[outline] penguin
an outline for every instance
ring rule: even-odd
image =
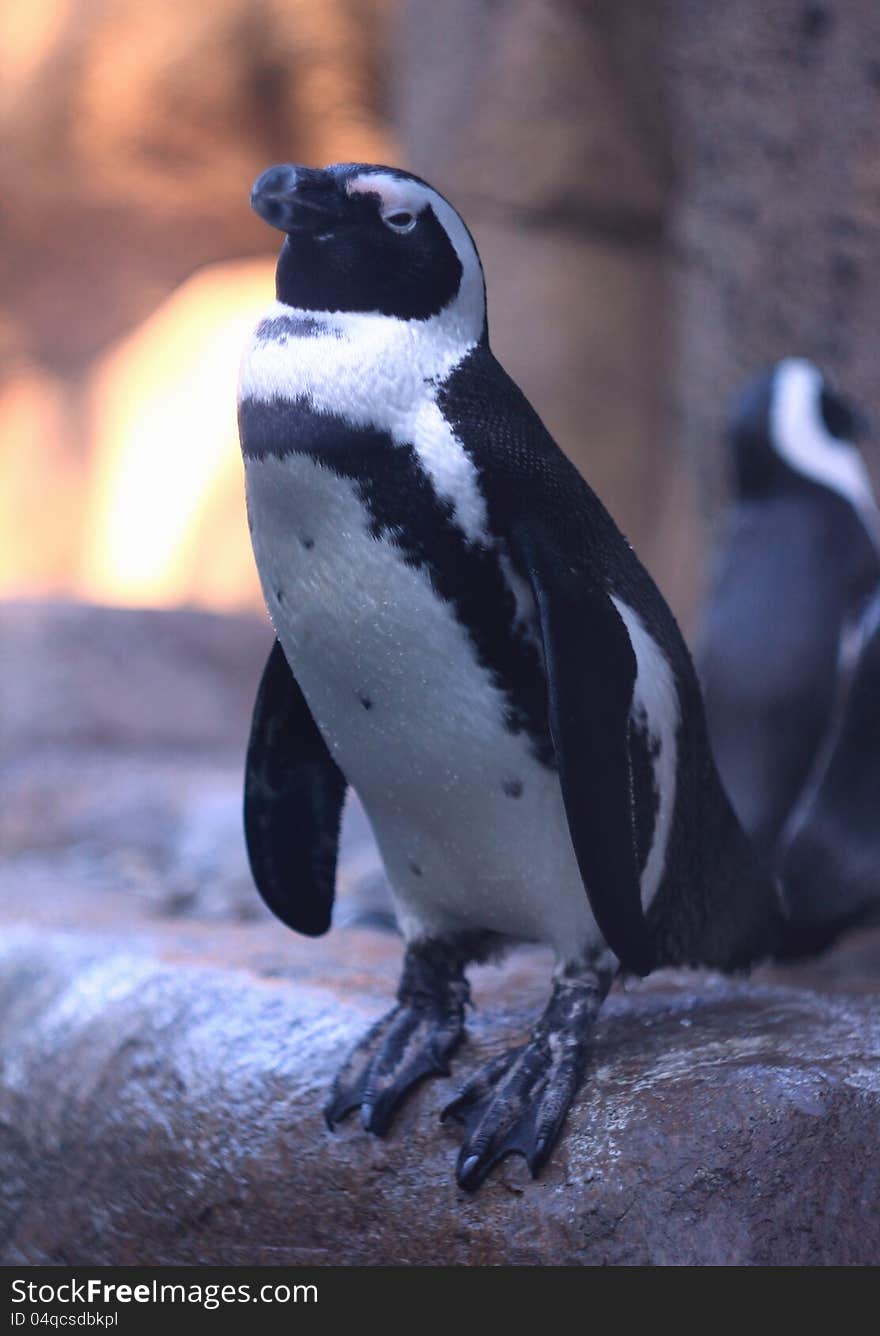
[[[543,942],[555,956],[549,999],[528,1040],[475,1074],[441,1114],[463,1125],[456,1181],[473,1191],[504,1156],[518,1152],[536,1175],[554,1146],[585,1070],[599,1009],[618,970],[644,975],[665,963],[741,969],[772,951],[784,921],[775,884],[761,872],[719,781],[710,751],[695,669],[670,609],[613,520],[490,351],[483,270],[472,235],[453,206],[424,180],[394,168],[357,163],[314,169],[282,163],[258,177],[250,202],[259,216],[284,234],[277,267],[276,296],[244,350],[239,387],[239,422],[253,552],[276,637],[258,690],[246,760],[244,823],[253,880],[271,910],[300,934],[320,935],[331,922],[340,815],[347,787],[355,789],[369,817],[384,862],[405,946],[396,1004],[359,1042],[336,1077],[324,1114],[330,1129],[358,1109],[365,1130],[383,1137],[407,1092],[428,1075],[445,1074],[464,1033],[468,964],[494,957],[511,942]]]
[[[809,361],[787,357],[749,383],[734,406],[728,433],[735,473],[734,496],[715,555],[715,574],[706,604],[697,655],[711,742],[721,777],[744,828],[770,870],[778,870],[781,834],[813,767],[830,722],[842,652],[880,578],[880,516],[856,441],[864,432],[863,420]]]
[[[784,958],[814,954],[833,944],[845,930],[880,919],[880,592],[878,588],[853,637],[839,684],[833,718],[810,778],[782,833],[780,869],[790,916],[780,954]]]

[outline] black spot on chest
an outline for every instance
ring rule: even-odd
[[[395,444],[386,433],[369,427],[354,427],[331,415],[316,413],[304,400],[244,401],[240,404],[239,419],[242,448],[246,458],[282,457],[303,452],[340,476],[353,480],[368,512],[371,533],[396,547],[408,565],[425,572],[436,595],[449,604],[471,639],[477,659],[505,697],[504,720],[511,732],[527,734],[535,757],[552,769],[556,762],[547,722],[546,683],[538,649],[517,619],[516,601],[500,565],[499,543],[471,544],[455,522],[452,504],[436,494],[412,446]]]

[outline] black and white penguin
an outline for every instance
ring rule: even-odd
[[[790,915],[783,942],[783,956],[797,956],[817,952],[834,942],[845,930],[880,918],[880,589],[865,613],[853,639],[851,662],[841,676],[833,719],[807,784],[781,835],[780,868]]]
[[[347,784],[360,795],[384,859],[407,949],[395,1008],[371,1029],[338,1074],[325,1114],[330,1126],[358,1108],[365,1129],[383,1135],[406,1091],[428,1074],[443,1073],[463,1034],[467,965],[513,940],[548,943],[558,960],[548,1005],[527,1043],[481,1070],[444,1112],[465,1124],[457,1181],[473,1189],[504,1155],[519,1151],[535,1173],[551,1150],[584,1070],[596,1017],[617,966],[642,974],[666,962],[741,968],[774,948],[781,920],[775,889],[761,874],[718,779],[708,746],[699,688],[687,649],[664,600],[601,504],[489,351],[483,271],[473,240],[455,209],[424,181],[394,169],[349,163],[319,170],[283,165],[263,173],[251,193],[255,212],[286,234],[277,267],[277,300],[257,326],[242,363],[239,413],[253,549],[277,638],[258,693],[247,760],[244,825],[255,883],[274,912],[297,931],[319,935],[330,926],[340,814]]]
[[[857,444],[861,420],[809,361],[794,358],[781,361],[747,387],[735,406],[729,430],[735,472],[734,495],[716,557],[716,576],[708,597],[697,658],[704,691],[710,738],[720,773],[738,815],[763,859],[778,865],[780,835],[811,772],[831,718],[841,658],[872,589],[880,582],[880,516]]]

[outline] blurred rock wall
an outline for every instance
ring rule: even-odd
[[[250,183],[263,166],[280,158],[316,161],[376,156],[390,151],[382,117],[385,15],[391,0],[258,0],[177,0],[145,7],[137,0],[30,0],[0,26],[3,204],[0,220],[0,290],[3,294],[2,349],[60,374],[81,373],[98,353],[149,315],[163,297],[202,264],[272,250],[263,226],[246,207]]]
[[[670,0],[663,52],[678,179],[670,240],[676,335],[673,426],[700,480],[703,501],[710,511],[723,493],[723,460],[717,444],[720,408],[743,376],[784,354],[815,357],[870,408],[877,409],[878,311],[880,307],[880,8],[870,0],[773,0],[734,0],[709,6],[697,0]]]
[[[200,267],[265,255],[264,300],[271,298],[273,240],[248,207],[249,188],[258,171],[281,157],[317,162],[349,158],[384,159],[395,155],[384,111],[386,16],[394,0],[217,0],[209,6],[189,0],[143,6],[135,0],[30,0],[0,10],[0,171],[4,182],[0,243],[0,594],[73,592],[128,601],[201,601],[218,606],[254,606],[259,599],[247,543],[234,431],[235,356],[216,392],[228,399],[228,426],[216,439],[216,473],[203,472],[205,507],[221,519],[209,528],[194,514],[179,568],[169,574],[143,552],[144,571],[120,595],[118,575],[128,558],[106,549],[113,580],[95,578],[95,551],[107,548],[103,531],[117,523],[132,530],[130,514],[98,515],[99,505],[119,494],[104,447],[122,410],[105,373],[108,365],[125,365],[131,384],[141,377],[128,409],[165,442],[176,424],[150,403],[151,384],[168,402],[168,387],[158,383],[152,316]],[[234,322],[248,293],[235,297],[236,277],[217,271],[213,304],[205,281],[206,313],[222,336],[224,292]],[[172,499],[176,480],[163,463],[144,495],[142,508],[155,507],[163,482]],[[175,354],[177,368],[203,376],[198,344]],[[223,591],[199,578],[198,571],[231,571]],[[173,337],[203,336],[204,319],[192,310],[190,327]],[[231,569],[225,537],[231,523],[236,556]],[[151,457],[135,462],[131,476],[142,479]]]
[[[664,238],[672,197],[672,163],[660,61],[666,17],[661,3],[620,4],[610,0],[578,5],[566,0],[455,0],[438,7],[429,0],[407,0],[398,20],[392,67],[398,130],[405,160],[457,202],[475,235],[487,271],[491,344],[665,586],[684,599],[687,590],[686,523],[690,509],[677,455],[666,432],[665,398],[671,370],[668,275]]]
[[[814,357],[870,407],[876,401],[874,312],[880,304],[880,10],[868,0],[821,4],[800,0],[732,0],[720,6],[685,0],[574,4],[567,0],[455,0],[439,8],[426,0],[408,0],[399,23],[395,71],[399,130],[408,159],[465,207],[487,264],[493,344],[564,446],[599,492],[687,624],[699,596],[705,547],[725,493],[726,471],[721,436],[728,400],[740,381],[766,363],[790,352]]]

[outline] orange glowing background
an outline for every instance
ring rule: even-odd
[[[236,380],[242,345],[273,292],[273,262],[269,258],[218,264],[196,273],[170,294],[147,320],[97,361],[76,397],[84,453],[72,448],[67,391],[48,375],[24,367],[8,381],[0,401],[0,465],[4,477],[0,511],[0,595],[62,594],[111,604],[163,606],[185,604],[228,610],[259,605],[259,592],[248,539],[236,423]]]
[[[256,608],[261,601],[248,539],[235,411],[238,362],[248,332],[274,296],[274,239],[248,212],[250,182],[270,162],[286,158],[317,162],[356,157],[383,161],[393,154],[375,86],[390,0],[267,0],[256,9],[250,0],[183,1],[155,7],[147,24],[137,0],[15,0],[0,10],[0,107],[11,196],[0,251],[0,597],[61,595],[121,605],[194,605],[223,610]]]
[[[272,261],[255,260],[216,266],[198,273],[178,288],[140,328],[109,354],[96,369],[88,404],[91,466],[84,505],[85,531],[80,563],[74,575],[75,592],[97,601],[157,605],[189,602],[229,610],[259,601],[244,512],[241,465],[235,423],[235,389],[240,352],[249,332],[274,292]]]

